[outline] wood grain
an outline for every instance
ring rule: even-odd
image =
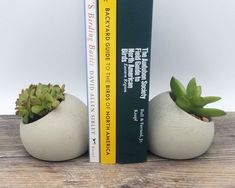
[[[214,142],[209,151],[204,155],[196,159],[179,161],[169,160],[163,159],[149,154],[148,162],[139,164],[121,165],[105,165],[89,163],[87,155],[81,157],[70,161],[62,162],[46,162],[35,159],[29,156],[24,149],[20,140],[19,133],[19,119],[14,116],[0,116],[0,188],[8,187],[13,188],[36,188],[53,187],[57,188],[64,187],[119,187],[126,188],[137,187],[141,188],[145,187],[170,188],[198,187],[223,188],[231,188],[235,187],[235,113],[229,113],[224,117],[214,119],[216,126],[216,132]]]

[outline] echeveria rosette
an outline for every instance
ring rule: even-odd
[[[47,85],[39,83],[40,84],[36,85],[31,84],[27,89],[23,90],[22,91],[19,95],[19,97],[16,102],[16,115],[17,115],[22,118],[24,124],[30,123],[39,119],[46,115],[57,107],[64,99],[65,98],[64,93],[65,89],[65,85],[60,86],[58,85],[53,85],[49,84]]]
[[[172,77],[170,82],[171,92],[171,94],[170,92],[172,98],[179,107],[185,111],[191,114],[193,114],[200,117],[209,117],[207,118],[213,117],[222,116],[226,114],[223,110],[212,108],[204,108],[206,105],[217,101],[221,99],[220,97],[214,96],[203,97],[201,96],[202,92],[201,86],[198,86],[195,78],[191,79],[186,88],[183,85],[180,81],[173,77]]]

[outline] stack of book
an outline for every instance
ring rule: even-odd
[[[86,18],[87,65],[88,110],[89,118],[89,150],[90,162],[100,162],[106,164],[144,162],[147,158],[147,133],[148,115],[149,81],[150,63],[151,41],[152,15],[153,0],[85,0]]]

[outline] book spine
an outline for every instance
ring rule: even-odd
[[[99,56],[100,84],[100,127],[101,159],[101,163],[107,164],[111,164],[116,163],[116,0],[99,0],[98,8],[99,16]]]
[[[147,158],[147,135],[148,113],[149,89],[150,56],[151,46],[152,13],[153,0],[118,0],[118,16],[117,31],[118,35],[117,46],[117,163],[127,163],[144,162]]]
[[[97,4],[96,0],[85,0],[85,8],[86,30],[86,38],[87,68],[87,72],[88,104],[88,108],[89,130],[89,154],[90,162],[100,162],[100,153],[99,130],[99,87],[98,80],[99,82],[98,75],[98,39],[97,16]]]

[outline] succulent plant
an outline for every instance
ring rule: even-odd
[[[65,97],[64,98],[65,85],[60,86],[58,85],[53,85],[49,84],[47,85],[39,83],[38,85],[30,85],[27,89],[23,90],[22,91],[19,95],[19,97],[16,102],[16,115],[17,115],[22,118],[23,122],[25,124],[33,122],[41,118],[46,115],[53,110],[63,101]]]
[[[195,78],[191,79],[186,88],[183,85],[180,81],[173,77],[172,77],[170,82],[171,92],[171,97],[180,108],[187,112],[191,114],[193,114],[199,117],[205,117],[209,118],[219,116],[221,116],[227,114],[223,111],[218,109],[210,108],[204,108],[207,104],[215,102],[221,99],[220,97],[214,96],[202,97],[201,95],[202,91],[201,86],[198,86]]]

